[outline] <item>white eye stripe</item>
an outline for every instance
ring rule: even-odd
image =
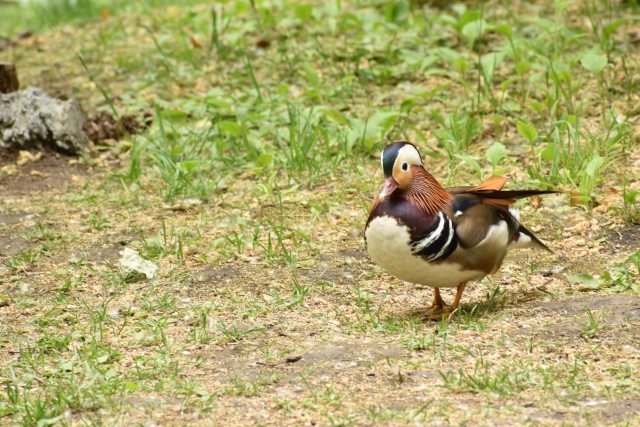
[[[409,166],[416,165],[423,165],[422,160],[417,149],[413,146],[408,144],[400,148],[396,162],[402,162],[401,165],[403,170],[408,170]],[[405,163],[407,165],[407,169],[404,168]]]

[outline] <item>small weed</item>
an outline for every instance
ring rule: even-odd
[[[211,333],[214,326],[214,320],[211,315],[212,312],[218,308],[218,304],[208,301],[195,309],[192,333],[192,339],[196,342],[205,344],[211,341],[213,337]]]
[[[601,277],[594,277],[588,274],[579,274],[568,276],[568,279],[572,282],[581,284],[585,287],[591,289],[609,288],[615,292],[633,291],[640,294],[640,286],[639,282],[640,274],[640,252],[636,252],[623,261],[617,263],[617,265],[608,269],[602,273]]]
[[[608,287],[615,292],[633,291],[637,294],[640,294],[640,250],[634,254],[630,255],[627,259],[621,262],[616,266],[609,269],[603,273],[602,277],[603,283],[602,285]]]
[[[210,52],[215,48],[219,57],[222,59],[225,59],[227,55],[227,50],[222,41],[222,31],[223,27],[224,9],[222,6],[219,14],[215,7],[211,7],[211,29]]]
[[[436,336],[432,334],[416,333],[414,332],[410,337],[403,342],[406,347],[410,350],[416,351],[420,351],[435,350],[436,344]]]
[[[185,259],[184,248],[185,243],[193,239],[192,233],[183,229],[178,229],[172,226],[168,228],[164,217],[161,224],[161,236],[148,239],[143,238],[142,255],[146,258],[154,260],[158,260],[163,257],[172,256],[182,263]]]
[[[40,221],[38,221],[33,229],[28,231],[23,234],[24,237],[32,242],[55,242],[60,240],[64,237],[61,233],[57,232],[53,225]]]
[[[625,180],[623,188],[623,200],[622,215],[625,220],[630,223],[638,225],[640,224],[640,190],[629,190],[627,184],[629,183]]]
[[[472,371],[460,369],[456,373],[455,371],[441,372],[441,376],[445,387],[453,391],[468,391],[473,393],[492,392],[502,395],[510,394],[524,389],[530,374],[525,369],[501,368],[495,367],[481,357],[476,363]]]
[[[310,287],[300,284],[297,279],[293,279],[294,284],[291,290],[291,295],[287,298],[283,298],[280,293],[276,290],[267,293],[275,305],[289,309],[297,306],[302,305],[306,297],[310,296]]]
[[[99,213],[91,215],[89,219],[91,223],[93,229],[97,231],[103,231],[111,228],[111,224],[107,215]]]
[[[28,249],[23,249],[17,254],[8,258],[6,265],[10,268],[15,271],[28,269],[32,265],[36,263],[39,259],[42,253],[40,249],[26,248]]]
[[[226,387],[222,392],[222,394],[237,396],[255,396],[266,390],[265,389],[270,385],[277,383],[284,374],[278,373],[268,373],[270,374],[260,376],[255,380],[248,382],[237,376],[233,378],[231,385]]]
[[[602,181],[602,172],[609,162],[627,146],[629,141],[629,133],[627,124],[618,122],[616,118],[610,117],[607,127],[597,134],[583,129],[580,118],[570,115],[556,122],[552,127],[548,135],[548,142],[539,153],[539,161],[529,169],[529,175],[533,178],[551,185],[566,184],[576,189],[575,199],[577,204],[592,204],[594,188]]]
[[[452,113],[446,117],[442,117],[439,113],[435,112],[435,121],[442,127],[435,132],[438,142],[448,155],[451,169],[462,158],[464,162],[475,164],[473,159],[466,153],[468,149],[480,133],[480,124],[478,120],[470,114],[458,112]]]
[[[598,333],[601,330],[602,326],[600,322],[594,315],[591,310],[587,310],[586,315],[587,313],[587,321],[581,325],[581,332],[580,336],[587,339],[591,339],[595,337]]]
[[[220,321],[217,325],[217,328],[224,338],[223,341],[231,341],[236,342],[241,340],[245,337],[251,334],[264,331],[264,328],[258,326],[240,327],[238,326],[236,320],[229,322]]]

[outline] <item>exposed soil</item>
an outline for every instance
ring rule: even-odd
[[[79,185],[85,178],[91,174],[91,169],[74,158],[50,151],[44,151],[42,157],[36,161],[29,161],[22,165],[16,165],[19,155],[16,151],[2,150],[0,154],[0,166],[10,166],[11,173],[0,173],[0,191],[5,199],[52,192],[59,193],[65,192],[69,187]]]
[[[0,226],[7,226],[17,224],[28,218],[32,216],[28,214],[22,213],[0,213]]]
[[[546,302],[534,305],[533,308],[539,307],[544,311],[549,311],[560,314],[564,317],[570,317],[582,314],[587,310],[596,311],[601,311],[607,315],[608,322],[613,323],[619,323],[623,318],[628,317],[633,320],[640,320],[640,297],[625,295],[610,295],[604,296],[580,298],[569,300]]]
[[[0,258],[5,257],[10,257],[15,255],[26,249],[33,247],[34,245],[28,241],[7,232],[0,232]]]
[[[532,335],[549,339],[560,339],[566,342],[582,337],[588,330],[588,324],[589,318],[587,313],[591,312],[598,323],[598,330],[594,331],[595,339],[601,338],[605,339],[615,334],[618,339],[621,335],[636,336],[636,331],[640,326],[640,297],[625,295],[608,295],[547,302],[535,303],[529,307],[534,310],[536,317],[543,317],[542,325],[533,327],[526,327],[517,331],[517,335]]]
[[[588,411],[595,413],[599,422],[603,423],[603,425],[611,425],[622,422],[627,419],[635,415],[640,414],[640,400],[634,399],[628,399],[630,400],[610,401],[598,401],[588,402],[585,406]]]
[[[194,280],[199,283],[214,285],[222,283],[228,283],[233,279],[242,276],[243,272],[238,267],[231,265],[224,265],[226,266],[215,267],[209,266],[194,274]]]
[[[378,342],[372,342],[368,344],[355,344],[349,343],[346,337],[334,337],[334,341],[319,343],[312,337],[307,339],[308,348],[289,353],[276,360],[256,360],[256,355],[252,353],[244,354],[236,348],[232,348],[211,354],[206,355],[207,360],[201,368],[207,370],[217,376],[219,381],[232,381],[236,378],[240,378],[246,381],[254,381],[266,372],[276,373],[283,378],[284,383],[301,385],[299,376],[305,372],[312,372],[319,377],[324,377],[324,382],[333,376],[364,375],[367,368],[372,362],[388,359],[396,359],[406,355],[406,350],[402,347],[395,344],[382,345]]]
[[[302,270],[302,274],[311,279],[322,281],[335,282],[344,285],[354,284],[359,276],[362,272],[358,265],[354,265],[352,259],[344,258],[343,262],[337,263],[334,261],[342,259],[338,256],[323,256],[315,266],[306,270]]]
[[[96,265],[103,265],[112,266],[116,264],[118,259],[122,256],[120,253],[125,245],[106,245],[104,246],[100,246],[93,248],[88,257],[88,261],[92,262]]]
[[[620,230],[613,231],[606,236],[608,242],[612,245],[616,247],[628,248],[632,249],[636,248],[640,248],[640,225],[631,225],[627,227]]]

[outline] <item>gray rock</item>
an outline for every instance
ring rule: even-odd
[[[11,147],[20,149],[49,147],[57,151],[73,154],[86,150],[88,140],[83,131],[83,115],[79,103],[73,99],[65,101],[49,97],[43,90],[36,88],[27,88],[27,89],[7,94],[0,94],[0,148]]]
[[[120,252],[121,256],[120,260],[118,262],[123,276],[127,282],[134,282],[144,278],[148,279],[152,279],[155,275],[159,267],[152,262],[141,257],[137,251],[126,246],[123,251]]]

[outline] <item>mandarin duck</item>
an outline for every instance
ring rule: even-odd
[[[401,280],[434,288],[434,302],[427,312],[427,317],[436,319],[453,314],[457,309],[466,284],[470,281],[477,281],[499,269],[508,250],[518,248],[535,247],[550,251],[535,235],[520,224],[517,211],[508,209],[517,199],[542,194],[553,193],[553,191],[535,190],[501,191],[507,178],[494,176],[477,186],[444,188],[425,168],[418,150],[412,143],[397,142],[387,146],[382,152],[381,161],[385,179],[383,187],[373,202],[365,228],[365,243],[371,259],[387,271]],[[439,288],[458,288],[453,304],[449,306],[441,298]]]

